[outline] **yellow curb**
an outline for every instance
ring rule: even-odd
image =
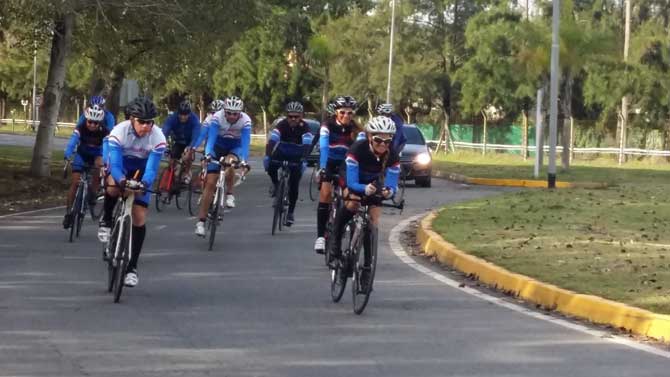
[[[460,182],[477,185],[498,186],[536,188],[547,188],[548,184],[546,180],[533,180],[511,179],[476,178],[475,178],[453,173],[443,172],[438,170],[433,173],[437,177],[443,177]],[[583,188],[592,189],[607,188],[609,184],[598,182],[576,182],[556,181],[556,188]]]
[[[609,325],[615,328],[624,329],[633,333],[657,339],[666,342],[670,342],[670,315],[659,314],[595,296],[580,294],[545,283],[541,282],[529,277],[511,272],[484,260],[461,251],[432,230],[432,223],[436,216],[434,212],[422,219],[417,232],[417,239],[426,255],[433,256],[441,263],[449,265],[466,274],[494,288],[538,305],[545,309],[553,310],[599,324]]]

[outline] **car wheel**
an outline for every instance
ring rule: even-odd
[[[429,174],[428,176],[422,177],[418,177],[415,179],[415,183],[419,186],[427,188],[431,187],[431,177]]]

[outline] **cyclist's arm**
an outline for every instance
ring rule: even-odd
[[[385,187],[391,190],[391,195],[395,194],[396,191],[397,193],[399,174],[400,176],[400,163],[396,162],[391,166],[387,167],[385,174]]]
[[[109,146],[110,170],[113,180],[118,183],[125,179],[125,176],[123,172],[123,153],[122,148],[114,138],[109,139]]]
[[[276,146],[280,141],[281,139],[281,131],[277,128],[276,128],[271,131],[270,136],[270,137],[266,146],[266,156],[271,157]]]
[[[365,187],[366,185],[359,182],[359,165],[357,160],[353,155],[349,154],[346,159],[346,164],[347,168],[346,172],[347,184],[347,188],[357,193],[361,194],[365,192]]]
[[[163,143],[163,147],[159,148],[155,148],[150,152],[145,168],[144,174],[142,178],[142,182],[145,187],[151,187],[154,181],[156,176],[159,169],[161,158],[165,150],[165,146]]]
[[[174,116],[169,116],[164,123],[161,128],[163,134],[166,139],[167,139],[172,131],[172,129],[174,126],[174,121],[176,118],[172,117]]]
[[[105,119],[106,127],[109,132],[111,132],[116,123],[115,124],[115,119],[114,115],[110,112],[109,111],[105,111]]]
[[[191,114],[192,128],[191,142],[190,146],[191,148],[195,148],[199,145],[198,142],[201,132],[201,124],[198,118],[193,114]]]
[[[251,139],[251,134],[252,128],[251,124],[247,124],[242,128],[241,133],[241,148],[242,148],[241,152],[242,156],[241,157],[242,161],[247,161],[248,159],[250,147]]]
[[[203,142],[205,138],[206,138],[209,131],[209,124],[204,122],[201,126],[199,134],[195,142],[194,147],[195,148],[197,149]]]
[[[214,148],[217,139],[220,126],[219,122],[215,118],[209,125],[207,140],[205,151],[205,155],[213,155]]]
[[[307,156],[311,153],[311,149],[313,140],[313,135],[311,132],[307,132],[302,135],[303,154],[303,158],[307,158]]]
[[[392,143],[392,147],[395,151],[400,152],[406,143],[407,139],[403,131],[403,124],[404,126],[403,120],[396,114],[392,114],[391,118],[396,125],[396,132],[393,138]]]
[[[109,146],[109,138],[108,136],[104,138],[103,137],[102,150],[102,154],[103,164],[106,165],[108,164]]]
[[[327,164],[329,152],[329,130],[327,126],[322,126],[320,130],[319,146],[320,148],[320,169],[325,169]]]
[[[78,128],[76,128],[73,132],[65,150],[64,153],[65,158],[68,159],[74,154],[75,149],[79,143],[80,138],[80,134]]]

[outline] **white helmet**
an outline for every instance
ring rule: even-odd
[[[285,109],[287,113],[302,113],[304,112],[304,108],[302,104],[301,103],[296,101],[292,101],[287,104]]]
[[[240,98],[235,96],[232,96],[227,98],[224,102],[224,104],[223,109],[227,111],[240,112],[242,111],[244,106],[243,102]]]
[[[224,101],[219,99],[215,99],[217,100],[212,101],[210,105],[210,111],[213,112],[217,112],[223,109],[225,105]]]
[[[388,103],[383,103],[379,105],[378,105],[376,109],[377,114],[380,115],[390,116],[393,112],[394,109],[392,104]]]
[[[85,119],[92,121],[100,122],[104,119],[105,113],[103,109],[99,106],[98,105],[94,105],[91,107],[86,108],[84,113]]]
[[[385,116],[378,116],[369,120],[365,127],[365,131],[369,133],[373,133],[396,134],[396,126],[393,120]]]

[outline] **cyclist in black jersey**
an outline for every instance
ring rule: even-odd
[[[333,102],[334,115],[326,120],[321,126],[319,139],[320,153],[320,171],[318,176],[321,182],[319,201],[317,212],[317,237],[314,248],[317,253],[321,254],[325,253],[325,232],[331,200],[332,186],[329,179],[334,175],[343,172],[345,167],[344,159],[349,148],[359,136],[359,128],[353,119],[354,113],[358,105],[355,99],[350,96],[338,96]]]
[[[364,199],[371,208],[369,210],[372,228],[378,226],[381,213],[380,203],[382,199],[390,199],[397,190],[398,180],[400,169],[399,157],[396,151],[391,149],[391,145],[396,129],[395,123],[389,117],[379,116],[370,120],[366,125],[366,139],[355,142],[349,150],[346,160],[346,188],[344,192],[345,207],[337,214],[331,252],[331,264],[338,260],[341,255],[341,240],[344,227],[348,221],[352,219]],[[364,259],[365,267],[370,265],[369,243],[370,239],[366,236],[364,244],[365,254]]]

